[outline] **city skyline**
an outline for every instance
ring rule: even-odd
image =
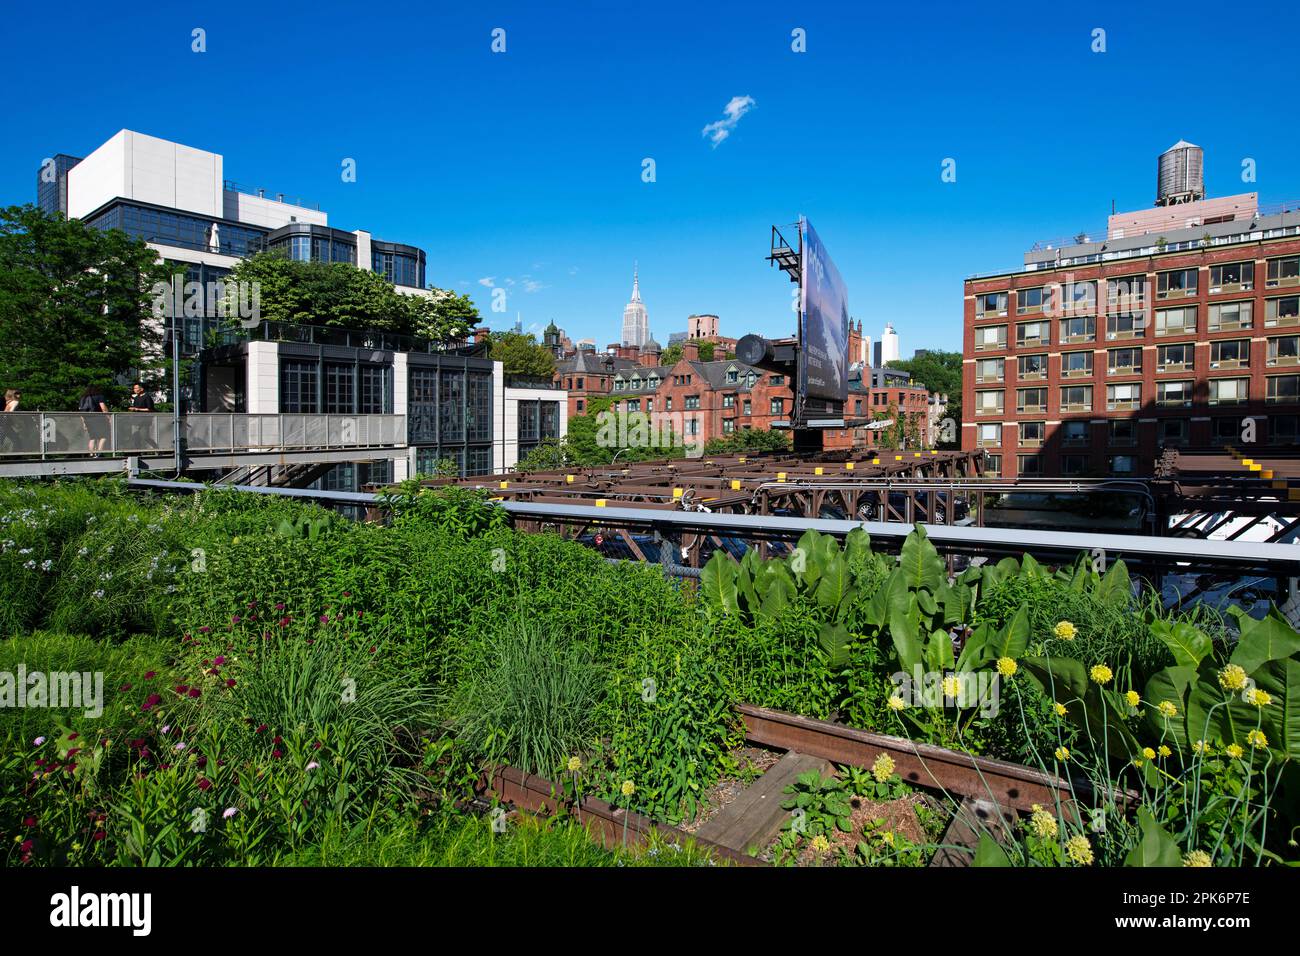
[[[1281,89],[1287,71],[1281,59],[1253,57],[1257,33],[1245,25],[1172,36],[1156,14],[1108,5],[1081,13],[1036,9],[1032,24],[1019,11],[805,12],[769,5],[692,13],[692,27],[593,7],[543,11],[508,5],[490,14],[401,10],[405,29],[258,8],[259,31],[240,27],[249,10],[113,12],[73,3],[66,12],[81,27],[69,34],[59,70],[39,70],[43,14],[22,8],[11,15],[15,70],[41,76],[40,95],[11,104],[10,147],[0,159],[0,194],[6,204],[32,202],[32,172],[56,150],[82,155],[123,127],[224,153],[232,178],[318,201],[340,223],[368,224],[379,238],[411,242],[429,253],[428,282],[472,295],[490,328],[540,331],[552,318],[575,339],[618,340],[628,262],[639,260],[663,341],[693,313],[717,313],[730,334],[791,335],[790,286],[765,263],[769,227],[809,216],[845,278],[851,315],[874,331],[891,321],[912,348],[960,349],[962,283],[971,274],[1006,266],[1038,240],[1095,230],[1110,210],[1147,207],[1155,178],[1152,157],[1182,138],[1206,148],[1206,185],[1215,196],[1255,190],[1264,204],[1300,196],[1295,130],[1273,122],[1269,95],[1244,95],[1229,84],[1201,84],[1189,95],[1164,82],[1170,101],[1196,105],[1135,119],[1123,104],[1152,81],[1151,63],[1252,62],[1252,89]],[[359,82],[330,85],[328,97],[268,94],[247,61],[273,61],[288,30],[313,47],[314,70],[353,73]],[[209,96],[214,88],[239,109],[176,110],[174,99]],[[139,79],[152,71],[168,76],[174,98]],[[411,100],[373,96],[375,86],[411,89]],[[1290,10],[1270,15],[1271,30],[1297,18]],[[806,31],[806,53],[792,50],[795,29]],[[503,54],[491,50],[496,28],[506,30]],[[339,176],[348,159],[355,161],[355,182]],[[505,290],[505,310],[491,311],[497,289]],[[148,67],[108,69],[122,59]],[[438,52],[426,70],[430,36]],[[1256,181],[1242,182],[1247,159]]]

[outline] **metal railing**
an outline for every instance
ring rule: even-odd
[[[186,446],[190,452],[232,452],[253,449],[324,449],[405,445],[407,440],[406,415],[201,413],[182,417]],[[0,414],[0,458],[41,459],[57,455],[70,457],[173,454],[173,415],[163,413],[13,412]]]

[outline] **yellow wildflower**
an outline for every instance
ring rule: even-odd
[[[1131,689],[1125,693],[1125,699],[1129,706],[1135,708],[1141,703],[1139,694],[1135,691]]]
[[[960,680],[954,675],[949,675],[942,680],[942,687],[944,696],[950,699],[956,699],[960,690]]]
[[[1070,641],[1075,639],[1077,635],[1077,629],[1070,621],[1060,621],[1055,627],[1053,631],[1055,637],[1059,639]]]
[[[830,848],[830,844],[827,838],[823,835],[819,834],[812,839],[811,844],[813,850],[819,853],[827,852]]]
[[[580,758],[576,755],[570,757],[567,764],[567,768],[569,772],[576,772],[580,770],[582,766]]]
[[[1247,735],[1247,743],[1253,748],[1263,748],[1268,746],[1268,741],[1264,733],[1257,729],[1250,731]]]
[[[1090,678],[1099,685],[1103,685],[1110,681],[1113,676],[1111,669],[1104,664],[1097,664],[1092,667],[1090,671]]]
[[[1058,747],[1055,752],[1055,756],[1058,761],[1065,762],[1070,759],[1070,751],[1064,747]]]
[[[896,694],[890,696],[887,702],[888,705],[891,710],[898,711],[905,709],[906,704],[902,697]]]
[[[625,780],[621,786],[621,792],[624,797],[630,797],[635,791],[635,786],[632,780]]]
[[[883,784],[888,781],[893,774],[895,769],[895,764],[892,758],[888,754],[882,753],[876,759],[872,766],[871,771],[876,781]]]
[[[1054,704],[1054,710],[1058,716],[1063,717],[1067,715],[1067,708],[1061,703],[1058,702]]]
[[[1266,706],[1272,702],[1272,696],[1267,692],[1254,687],[1249,687],[1243,693],[1243,699],[1248,703],[1260,707]]]
[[[1156,756],[1156,751],[1150,747],[1144,747],[1142,751],[1143,756],[1148,760],[1154,760]]]
[[[1213,866],[1212,859],[1207,852],[1199,850],[1192,850],[1183,857],[1183,867],[1189,867],[1200,868]]]
[[[1176,716],[1178,712],[1176,706],[1171,702],[1166,700],[1161,702],[1158,707],[1159,712],[1166,718],[1171,718]]]
[[[1084,835],[1075,835],[1065,842],[1065,850],[1067,857],[1073,862],[1079,865],[1090,865],[1094,858],[1090,843]]]
[[[1040,806],[1035,804],[1029,823],[1029,827],[1036,836],[1041,839],[1055,839],[1058,833],[1058,824],[1056,818]]]
[[[1010,678],[1016,673],[1018,666],[1015,660],[1005,656],[998,659],[996,666],[999,674],[1005,678]]]
[[[1208,755],[1212,754],[1212,749],[1211,745],[1202,739],[1193,743],[1192,748],[1194,752],[1199,755]]]
[[[1159,756],[1163,758],[1168,758],[1172,752],[1170,748],[1166,745],[1161,745],[1158,749]]]
[[[1225,754],[1232,758],[1237,759],[1241,758],[1245,752],[1240,745],[1234,743],[1226,746],[1225,749]]]
[[[1235,664],[1229,664],[1219,672],[1218,679],[1220,686],[1224,689],[1232,691],[1240,690],[1245,687],[1247,676],[1243,668]]]

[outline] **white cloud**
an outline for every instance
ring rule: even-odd
[[[484,277],[477,280],[477,283],[488,288],[493,288],[495,277],[490,276]]]
[[[524,291],[528,293],[532,293],[548,287],[544,284],[536,280],[529,278],[524,278],[523,283]]]
[[[702,129],[702,134],[710,139],[713,148],[715,148],[729,136],[742,117],[757,104],[751,96],[733,96],[724,108],[724,118],[707,125]]]

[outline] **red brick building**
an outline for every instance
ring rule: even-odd
[[[1147,475],[1165,446],[1295,445],[1300,411],[1300,211],[1292,208],[1261,209],[1250,194],[1217,200],[1182,201],[1153,210],[1113,215],[1105,239],[1083,236],[1027,252],[1023,268],[967,279],[964,291],[963,449],[983,448],[987,454],[987,473],[1003,477]]]

